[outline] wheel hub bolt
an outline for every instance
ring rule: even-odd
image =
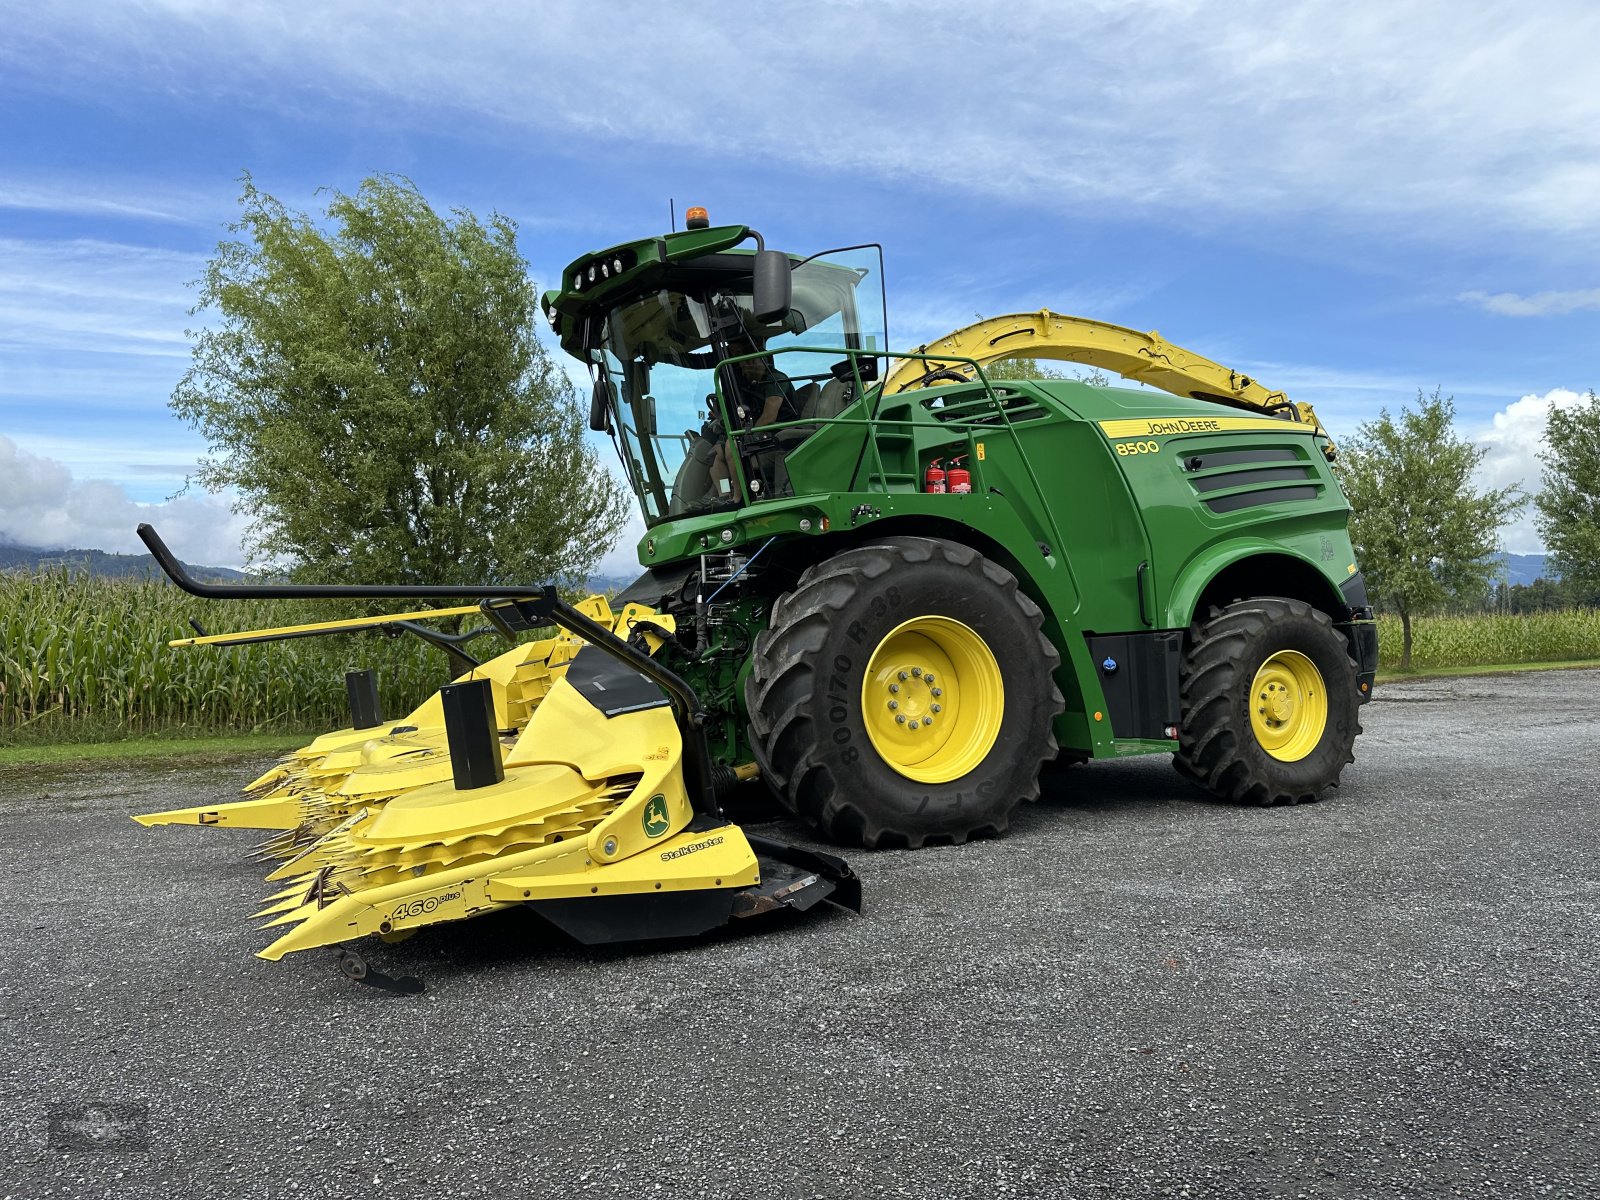
[[[942,696],[943,692],[941,688],[933,688],[931,693],[934,697],[938,697]]]
[[[930,672],[923,675],[924,682],[930,685],[934,683],[934,675]]]
[[[898,701],[891,699],[888,703],[888,707],[890,710],[894,710],[898,709]]]
[[[902,714],[898,714],[895,719],[897,723],[902,724],[906,723],[906,717]]]
[[[915,720],[910,722],[910,729],[915,730],[919,728],[919,722]]]
[[[909,678],[908,673],[904,671],[899,671],[898,676],[899,680],[905,681]]]
[[[931,711],[934,713],[940,713],[942,710],[942,706],[936,703],[931,706]]]
[[[892,683],[888,685],[890,693],[899,693],[900,688],[898,683]]]
[[[918,677],[922,677],[922,669],[919,667],[913,667],[911,672],[913,676]]]

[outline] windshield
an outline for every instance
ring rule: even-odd
[[[828,418],[854,397],[832,369],[843,358],[840,349],[880,351],[885,345],[879,248],[870,245],[817,256],[792,268],[793,296],[789,313],[765,322],[755,321],[751,307],[749,255],[726,254],[687,266],[676,285],[611,310],[600,329],[594,358],[614,386],[617,403],[613,418],[619,450],[648,525],[678,515],[740,506],[742,480],[754,499],[783,494],[786,481],[780,459],[816,427],[782,430],[769,437],[751,437],[744,432],[777,422]],[[737,398],[730,413],[718,408],[717,368],[724,358],[808,346],[818,350],[723,367],[723,395]]]

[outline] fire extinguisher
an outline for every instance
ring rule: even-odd
[[[926,471],[924,479],[924,492],[929,493],[943,493],[947,492],[946,473],[941,466],[941,460],[936,458],[931,461]]]
[[[965,456],[951,459],[951,465],[947,475],[948,485],[948,491],[953,494],[970,494],[972,490],[970,472],[959,464],[965,461]]]

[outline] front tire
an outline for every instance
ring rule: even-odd
[[[1196,626],[1180,672],[1181,720],[1174,764],[1180,773],[1218,798],[1232,803],[1270,805],[1312,802],[1337,782],[1344,766],[1353,761],[1353,742],[1359,733],[1356,667],[1345,640],[1326,614],[1299,600],[1259,597],[1212,610],[1207,622]]]
[[[745,693],[751,740],[765,777],[787,810],[837,842],[909,847],[1003,833],[1017,804],[1037,796],[1040,766],[1056,754],[1052,723],[1064,704],[1053,677],[1060,657],[1041,631],[1042,615],[1011,574],[965,545],[934,539],[906,537],[849,550],[809,569],[773,609],[770,628],[758,636]]]

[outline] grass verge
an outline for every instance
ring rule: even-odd
[[[1600,667],[1600,659],[1552,662],[1492,664],[1466,666],[1432,667],[1414,669],[1408,672],[1380,671],[1377,676],[1378,684],[1427,678],[1489,675],[1528,672]]]
[[[311,740],[314,733],[272,733],[207,737],[142,737],[119,741],[82,743],[52,742],[6,746],[0,745],[0,768],[36,764],[69,764],[88,761],[186,758],[192,756],[213,756],[281,753],[298,747]]]

